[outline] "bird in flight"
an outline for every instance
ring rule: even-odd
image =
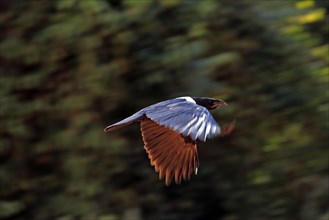
[[[137,112],[131,116],[111,125],[107,126],[104,131],[112,131],[121,128],[134,122],[140,122],[141,127],[141,131],[145,149],[152,165],[159,174],[160,179],[165,178],[165,183],[168,187],[173,179],[178,185],[182,179],[189,180],[192,173],[197,174],[199,163],[197,148],[197,139],[202,141],[217,136],[221,133],[221,129],[208,110],[216,109],[218,107],[227,105],[225,101],[206,97],[192,97],[186,96],[160,102],[144,108]]]

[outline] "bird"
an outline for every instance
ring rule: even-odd
[[[165,179],[165,185],[169,186],[174,179],[176,184],[180,184],[182,179],[189,180],[192,173],[197,175],[199,162],[197,147],[197,140],[206,141],[206,139],[213,138],[220,135],[221,129],[209,111],[217,108],[221,106],[225,106],[228,104],[224,100],[205,97],[196,97],[184,96],[163,101],[149,106],[142,109],[130,116],[118,122],[108,126],[103,130],[106,132],[112,131],[123,127],[135,122],[140,122],[141,133],[145,149],[150,160],[151,165],[155,167],[155,171],[159,173],[159,179]]]

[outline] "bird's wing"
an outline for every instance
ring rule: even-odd
[[[170,129],[160,125],[153,121],[147,118],[146,118],[141,121],[141,127],[142,135],[144,143],[144,147],[151,161],[151,165],[155,167],[156,172],[159,172],[159,178],[161,179],[165,177],[166,186],[170,184],[174,177],[175,182],[179,184],[182,178],[185,180],[189,179],[192,172],[197,173],[198,164],[199,164],[196,142],[191,140],[189,137],[184,137],[180,134]]]
[[[187,101],[174,99],[172,102],[165,102],[156,104],[145,109],[144,113],[147,117],[161,125],[176,131],[181,134],[185,137],[189,137],[193,140],[198,139],[204,141],[208,138],[211,138],[220,135],[220,128],[208,110],[204,107]]]

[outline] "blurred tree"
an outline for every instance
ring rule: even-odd
[[[323,1],[192,1],[158,0],[153,1],[117,0],[78,1],[74,0],[42,1],[13,1],[1,1],[0,70],[0,159],[0,219],[131,219],[133,215],[137,219],[281,219],[324,219],[328,215],[328,133],[328,88],[328,43],[325,37],[328,31],[327,13],[329,5]],[[237,128],[232,136],[200,144],[201,171],[191,182],[165,188],[149,166],[137,129],[133,126],[109,135],[103,134],[103,127],[132,113],[140,108],[158,101],[180,95],[213,96],[227,100],[230,107],[214,112],[220,123],[237,118]]]

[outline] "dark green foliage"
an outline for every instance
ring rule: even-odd
[[[107,220],[126,219],[214,219],[237,220],[270,219],[291,220],[326,219],[328,215],[328,98],[328,45],[324,37],[328,30],[324,11],[329,6],[321,1],[188,1],[166,0],[150,1],[138,0],[100,0],[16,1],[1,1],[0,30],[0,137],[0,218],[11,219],[92,219]],[[201,167],[198,175],[189,182],[166,188],[149,165],[137,124],[109,134],[102,132],[105,126],[123,118],[150,104],[182,95],[217,97],[227,101],[229,106],[212,112],[221,125],[236,118],[238,126],[231,136],[208,141],[199,145]]]

